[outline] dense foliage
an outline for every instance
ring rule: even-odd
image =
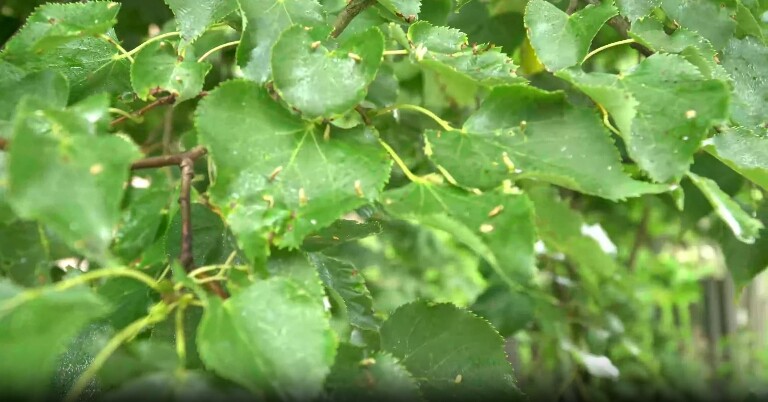
[[[707,397],[710,382],[722,377],[736,385],[715,396],[744,396],[766,378],[764,362],[752,358],[754,378],[704,364],[688,307],[700,298],[699,279],[716,275],[724,265],[740,290],[768,265],[768,236],[760,236],[768,217],[768,46],[768,2],[761,0],[171,0],[59,2],[40,5],[30,0],[9,0],[0,7],[0,251],[0,397],[112,400],[139,396],[165,400],[212,399],[327,400],[518,400],[565,396],[583,400]]]

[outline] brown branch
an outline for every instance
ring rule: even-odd
[[[182,153],[176,154],[153,157],[143,159],[133,162],[131,166],[131,170],[135,170],[173,166],[181,166],[185,159],[190,159],[193,161],[207,154],[207,149],[201,146],[197,146],[188,151]]]
[[[578,0],[570,0],[568,7],[565,12],[569,15],[573,14],[578,6]]]
[[[371,119],[368,115],[366,109],[359,105],[357,105],[354,110],[361,116],[361,118],[366,126],[370,126],[372,123]]]
[[[627,267],[630,272],[634,270],[640,250],[646,241],[647,233],[647,229],[649,221],[651,209],[646,205],[644,205],[641,220],[637,229],[634,241],[627,263]]]
[[[180,163],[181,173],[181,185],[179,201],[182,225],[181,230],[181,241],[180,262],[187,273],[191,272],[194,268],[193,239],[193,233],[191,211],[191,184],[194,177],[194,158],[187,156],[182,159]],[[223,299],[227,299],[229,295],[219,282],[211,281],[205,283],[205,287],[218,296]],[[205,279],[207,275],[199,275],[200,279]]]
[[[182,225],[181,230],[181,244],[180,261],[184,269],[189,273],[194,266],[192,247],[191,207],[190,204],[191,183],[194,176],[194,160],[188,157],[182,160],[180,164],[181,170],[181,187],[179,200]]]
[[[4,151],[5,150],[8,148],[9,144],[8,140],[4,138],[0,137],[0,150]]]
[[[141,117],[149,111],[159,106],[167,104],[173,104],[176,99],[176,95],[171,94],[163,97],[159,98],[153,102],[145,106],[132,114],[133,118]],[[120,116],[112,121],[110,124],[113,127],[130,118],[127,116]]]
[[[333,30],[331,34],[332,37],[337,38],[346,28],[355,17],[367,8],[373,5],[378,1],[374,0],[349,0],[348,4],[341,12],[336,19]]]

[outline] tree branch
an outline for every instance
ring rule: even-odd
[[[188,157],[182,160],[180,164],[181,170],[181,187],[179,201],[182,224],[181,231],[181,244],[180,261],[184,269],[189,273],[194,267],[194,262],[192,248],[192,243],[193,237],[191,223],[191,210],[190,201],[191,183],[194,176],[194,160]]]
[[[0,137],[0,150],[5,151],[7,148],[9,144],[7,140],[4,138]]]
[[[176,154],[153,157],[143,159],[133,162],[131,166],[131,170],[137,170],[155,168],[170,166],[181,166],[185,159],[189,159],[193,161],[207,154],[207,149],[201,146],[197,146],[188,151],[182,153]]]
[[[335,21],[333,30],[331,34],[332,37],[337,38],[346,28],[349,24],[359,13],[376,3],[376,0],[350,0],[344,10],[342,10]]]
[[[149,111],[159,106],[167,104],[173,104],[176,99],[176,95],[171,94],[161,98],[159,98],[153,102],[145,106],[131,115],[135,118],[143,116],[145,114]],[[112,128],[113,127],[129,118],[128,116],[120,116],[112,121],[110,124]]]
[[[182,225],[181,230],[181,249],[179,258],[182,266],[188,274],[194,269],[193,238],[193,234],[191,210],[191,184],[194,177],[194,156],[198,157],[205,154],[205,148],[199,147],[189,152],[179,155],[183,155],[179,165],[181,169],[181,186],[179,200]],[[210,291],[225,300],[230,296],[218,281],[209,281],[204,284]],[[197,149],[204,151],[202,152],[193,153]],[[200,279],[204,279],[205,275],[200,275]]]
[[[568,7],[565,12],[569,15],[573,14],[578,6],[578,0],[570,0]]]
[[[630,272],[634,270],[640,250],[646,241],[648,224],[651,210],[646,204],[643,209],[641,220],[637,229],[634,241],[627,263],[627,267]]]

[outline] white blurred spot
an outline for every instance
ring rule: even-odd
[[[595,355],[587,353],[580,353],[584,365],[588,372],[595,377],[617,379],[620,373],[618,368],[612,363],[608,357]]]
[[[67,258],[56,260],[54,263],[57,267],[67,272],[70,269],[77,269],[83,271],[87,271],[89,267],[89,264],[87,260],[83,260],[73,257],[69,257],[71,258]]]
[[[590,225],[582,224],[581,233],[586,236],[590,237],[597,241],[603,251],[609,254],[614,255],[617,253],[617,249],[614,243],[610,239],[607,234],[602,227],[598,224]]]
[[[151,183],[151,181],[145,178],[137,176],[133,176],[131,179],[131,187],[135,188],[144,189],[150,187]]]

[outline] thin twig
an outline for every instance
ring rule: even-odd
[[[188,151],[182,153],[169,155],[145,158],[132,163],[131,170],[135,170],[173,166],[180,166],[185,159],[190,159],[193,161],[207,154],[207,149],[201,146],[197,146]]]
[[[140,333],[146,328],[165,319],[168,313],[164,314],[150,314],[135,321],[127,326],[110,339],[106,345],[93,359],[86,370],[79,376],[66,395],[63,401],[70,402],[74,402],[78,400],[82,393],[104,365],[118,348],[133,338]],[[176,306],[164,306],[169,312]],[[162,301],[155,306],[163,305]],[[157,310],[156,306],[153,310]]]
[[[211,49],[202,55],[197,61],[199,63],[203,61],[212,54],[222,49],[238,45],[240,42],[238,39],[237,41],[233,41],[222,44]]]
[[[137,111],[132,114],[133,118],[138,118],[142,116],[151,110],[159,106],[167,104],[173,104],[177,96],[172,94],[167,96],[160,98],[149,104]],[[111,122],[111,126],[113,127],[129,118],[128,116],[120,116]]]
[[[566,9],[566,13],[569,15],[573,14],[578,6],[578,0],[570,0],[570,2],[568,8]]]
[[[366,126],[371,126],[372,122],[370,118],[367,114],[367,111],[362,106],[358,105],[355,108],[355,110],[361,117],[363,121]]]
[[[651,209],[646,205],[644,205],[641,220],[637,229],[633,245],[628,258],[627,266],[629,271],[633,271],[639,254],[639,250],[643,247],[647,234],[647,230]]]
[[[626,19],[619,15],[617,15],[608,20],[607,24],[611,27],[622,37],[626,39],[630,38],[628,34],[630,28],[630,24]],[[635,49],[639,52],[646,57],[648,57],[654,54],[654,51],[638,43],[633,43],[629,45]],[[592,4],[596,6],[600,4],[600,0],[587,0],[587,3]]]
[[[125,52],[120,54],[113,57],[113,60],[119,60],[125,58],[129,58],[150,44],[159,40],[180,35],[180,32],[174,32],[170,32],[158,35],[153,37],[142,43],[138,46],[130,51]]]
[[[181,250],[179,259],[183,267],[187,273],[191,272],[194,268],[193,239],[193,233],[191,217],[191,183],[194,176],[194,161],[199,158],[207,154],[206,147],[198,146],[188,151],[178,154],[147,158],[136,162],[132,166],[132,170],[178,165],[181,169],[181,187],[179,200],[182,223],[181,234]],[[229,297],[228,292],[222,287],[220,283],[211,281],[204,284],[212,292],[224,300]],[[199,276],[204,279],[204,274]]]
[[[350,0],[345,9],[341,11],[336,20],[334,26],[331,36],[335,38],[341,34],[355,17],[367,8],[375,4],[377,0]]]
[[[606,49],[618,46],[625,44],[631,44],[636,43],[634,39],[630,38],[607,44],[600,47],[588,53],[582,60],[582,64],[588,60],[588,59]]]
[[[181,170],[181,187],[179,200],[182,225],[181,230],[181,245],[180,260],[185,271],[190,272],[194,266],[194,262],[192,248],[192,237],[190,196],[191,190],[191,183],[194,176],[194,160],[188,157],[183,159],[180,164]]]

